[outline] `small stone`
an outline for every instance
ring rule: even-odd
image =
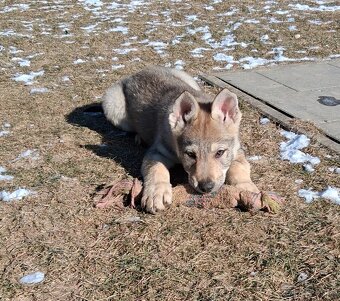
[[[298,275],[297,281],[300,282],[302,282],[306,280],[308,277],[308,275],[306,273],[302,272]]]

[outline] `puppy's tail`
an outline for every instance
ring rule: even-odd
[[[102,105],[104,113],[107,119],[115,126],[125,131],[134,132],[134,130],[131,124],[128,119],[126,107],[126,101],[121,82],[117,82],[111,87],[107,90],[102,99]]]

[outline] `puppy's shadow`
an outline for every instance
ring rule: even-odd
[[[135,134],[122,131],[114,127],[105,117],[100,103],[93,103],[88,105],[82,106],[75,109],[65,117],[67,122],[73,125],[81,127],[86,127],[98,133],[102,136],[102,143],[98,145],[88,144],[82,146],[98,155],[98,156],[108,158],[120,164],[131,177],[141,178],[141,174],[140,170],[143,157],[147,149],[147,146],[135,144]],[[184,171],[180,166],[177,166],[171,170],[171,181],[173,186],[187,182],[187,177]]]
[[[97,145],[92,144],[82,145],[87,149],[93,152],[98,156],[108,158],[120,164],[125,169],[127,173],[133,177],[141,177],[140,169],[143,156],[147,148],[136,144],[134,139],[135,134],[122,131],[114,127],[105,117],[100,103],[93,103],[88,105],[82,106],[75,109],[69,114],[66,117],[67,122],[73,125],[81,127],[85,127],[100,134],[102,138],[101,144]]]

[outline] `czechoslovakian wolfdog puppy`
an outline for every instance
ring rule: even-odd
[[[144,180],[144,187],[142,201],[142,206],[147,212],[154,213],[165,209],[172,201],[172,191],[169,170],[174,164],[181,163],[188,175],[189,182],[198,192],[203,193],[216,192],[226,182],[237,187],[254,192],[259,192],[250,177],[250,167],[240,146],[239,135],[239,128],[241,116],[236,95],[224,88],[214,99],[202,91],[193,78],[183,71],[160,67],[149,67],[114,84],[104,95],[102,103],[105,115],[115,126],[125,131],[134,132],[146,143],[150,146],[143,160],[142,167],[142,173]]]

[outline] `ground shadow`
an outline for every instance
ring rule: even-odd
[[[66,117],[67,122],[73,125],[81,127],[85,127],[97,132],[102,136],[102,143],[99,145],[91,145],[91,144],[83,146],[87,149],[93,151],[97,156],[108,158],[120,164],[130,176],[134,177],[141,178],[141,174],[140,170],[143,157],[147,148],[142,145],[137,145],[135,142],[135,134],[122,131],[114,127],[111,123],[106,120],[100,103],[93,103],[91,104],[82,106],[75,109],[69,114]],[[175,186],[187,182],[187,177],[185,172],[181,166],[177,166],[171,170],[171,183]]]
[[[100,134],[102,138],[101,144],[97,145],[90,144],[82,146],[99,156],[111,159],[117,162],[125,169],[127,173],[133,177],[141,177],[140,168],[143,156],[145,152],[145,147],[137,145],[134,140],[134,134],[122,131],[114,127],[111,123],[106,120],[100,103],[93,103],[88,105],[82,106],[75,109],[69,114],[66,117],[67,122],[73,125],[81,127],[85,127]]]

